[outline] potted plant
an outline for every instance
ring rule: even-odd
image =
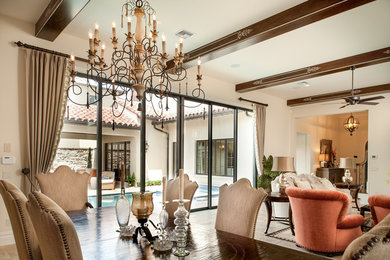
[[[264,188],[263,189],[267,192],[271,192],[271,183],[278,175],[279,177],[280,172],[274,171],[271,170],[273,165],[273,158],[271,154],[268,158],[265,156],[263,156],[262,164],[263,166],[263,172],[258,178],[258,187]]]
[[[131,175],[127,176],[127,179],[126,180],[129,186],[130,187],[131,187],[135,186],[136,180],[135,174],[134,171]]]

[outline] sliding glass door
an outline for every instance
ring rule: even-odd
[[[185,173],[187,173],[192,181],[196,181],[199,186],[196,192],[191,206],[192,209],[207,208],[208,206],[209,189],[208,168],[208,127],[209,105],[193,101],[185,100],[184,103],[184,167]]]
[[[234,148],[234,109],[222,106],[212,105],[212,130],[211,165],[212,186],[211,187],[211,206],[218,206],[219,191],[219,187],[225,184],[233,184],[234,166]]]

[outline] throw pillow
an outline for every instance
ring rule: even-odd
[[[310,184],[312,189],[319,190],[328,190],[328,188],[320,182],[316,182],[318,183],[312,183]]]
[[[325,178],[321,178],[320,181],[326,189],[331,190],[336,190],[336,189],[332,183],[327,179]]]
[[[295,183],[298,188],[305,189],[311,189],[310,183],[306,181],[301,181],[297,179],[296,178]]]

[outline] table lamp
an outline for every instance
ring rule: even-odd
[[[273,164],[272,171],[276,171],[280,172],[280,193],[284,194],[287,187],[287,180],[284,174],[284,173],[288,172],[292,172],[295,171],[294,164],[294,158],[292,157],[274,157],[273,160]]]
[[[320,164],[321,168],[325,168],[326,166],[326,164],[329,160],[329,154],[320,154],[319,157]]]
[[[344,175],[342,178],[343,182],[348,185],[352,183],[353,179],[352,177],[349,169],[355,169],[356,167],[356,162],[354,158],[340,158],[340,163],[339,168],[344,168],[345,170]]]

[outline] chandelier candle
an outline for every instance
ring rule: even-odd
[[[97,24],[95,24],[95,37],[98,41],[99,31],[99,25]]]

